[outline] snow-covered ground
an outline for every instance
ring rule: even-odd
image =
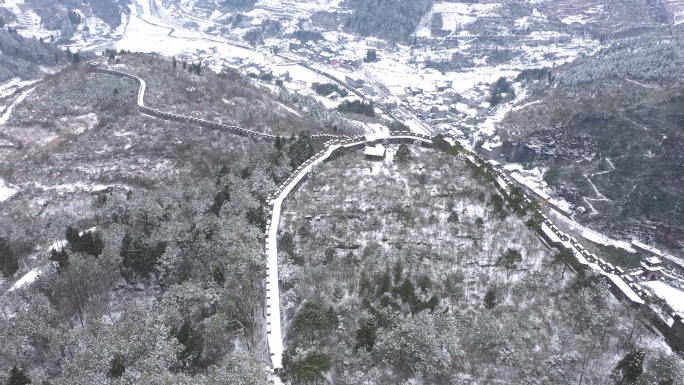
[[[9,291],[13,291],[18,289],[26,285],[28,285],[35,281],[38,276],[40,275],[41,271],[39,268],[34,268],[25,274],[16,282],[10,287]]]
[[[501,7],[502,3],[489,3],[485,4],[475,3],[455,3],[444,2],[440,3],[435,3],[431,11],[421,22],[416,31],[416,36],[421,37],[427,37],[431,36],[430,25],[433,13],[441,13],[443,21],[443,30],[456,31],[466,25],[474,22],[481,17],[491,15],[492,11]]]
[[[3,179],[0,179],[0,202],[3,202],[9,199],[17,193],[19,192],[19,188],[10,184],[6,183]]]
[[[316,68],[342,80],[348,75],[362,78],[375,85],[381,85],[395,95],[401,93],[408,86],[432,89],[439,82],[452,81],[454,92],[465,93],[477,88],[487,90],[487,85],[502,77],[514,77],[524,68],[547,66],[572,60],[577,55],[595,50],[598,44],[583,37],[573,37],[564,44],[555,43],[536,47],[523,47],[526,57],[524,62],[519,59],[510,64],[494,66],[481,65],[476,68],[444,73],[423,68],[420,63],[426,60],[447,59],[454,53],[468,52],[471,47],[470,43],[448,50],[435,49],[431,47],[416,48],[400,45],[394,50],[382,52],[382,60],[376,63],[366,63],[359,70],[351,71],[327,64],[315,64]],[[184,15],[193,6],[184,0],[171,12],[164,12],[159,18],[153,14],[148,1],[138,0],[130,7],[131,17],[123,16],[123,24],[115,31],[106,31],[119,40],[114,43],[114,48],[140,52],[155,52],[168,56],[182,56],[199,61],[218,72],[233,58],[260,64],[277,71],[287,70],[293,79],[286,85],[297,92],[309,92],[312,82],[331,82],[327,78],[272,54],[234,45],[221,38],[182,28],[171,18],[175,15]],[[306,18],[318,10],[337,8],[341,0],[317,0],[302,2],[283,0],[261,0],[248,16],[265,19],[272,15],[293,13],[297,22],[300,15]],[[276,238],[269,233],[269,274],[271,301],[271,333],[269,337],[274,366],[279,367],[283,347],[280,328]],[[496,3],[482,4],[448,3],[436,3],[432,12],[443,13],[444,29],[456,30],[498,9],[501,5]],[[517,99],[492,111],[477,127],[474,135],[493,133],[507,111],[524,108],[534,102],[526,102],[524,90],[516,90]],[[371,46],[368,39],[361,39],[339,32],[326,32],[325,37],[330,41],[346,41],[338,56],[361,57]],[[586,239],[631,250],[630,243],[609,239],[560,215],[556,218],[564,220],[582,232]],[[684,297],[680,291],[660,282],[653,282],[655,294],[674,300],[671,306],[684,310]],[[42,188],[64,191],[84,190],[91,191],[107,187],[66,184]],[[34,268],[12,286],[12,290],[34,281],[41,271]],[[0,202],[17,193],[18,189],[0,180]],[[278,211],[274,208],[272,232],[277,232],[280,205],[288,192],[282,192],[276,200]],[[205,19],[194,17],[202,29],[214,24],[222,15],[213,13]],[[93,41],[78,39],[74,47],[83,49],[99,45],[104,47],[106,40]],[[560,36],[552,31],[535,31],[529,36],[540,41]],[[421,133],[426,131],[421,121],[412,115],[404,124]],[[423,19],[417,33],[419,37],[429,36],[430,14]],[[0,124],[6,123],[12,108],[30,93],[31,88],[9,106],[0,120]],[[526,27],[531,21],[544,19],[544,15],[536,13],[515,23],[520,27]],[[101,20],[89,17],[86,22],[91,30],[103,29]],[[18,83],[0,87],[0,96],[6,96],[19,87]],[[585,18],[581,16],[568,16],[563,23],[586,23],[590,15]],[[5,0],[4,7],[18,10],[24,0]],[[332,109],[336,103],[322,97],[316,97]],[[465,105],[457,109],[473,114],[477,111]],[[41,27],[23,32],[38,35]],[[27,24],[34,19],[28,11],[25,15]],[[380,127],[372,126],[369,130],[385,131]],[[285,23],[284,29],[293,27]],[[462,31],[467,37],[470,32]]]
[[[0,118],[0,125],[2,125],[6,124],[8,120],[11,113],[17,104],[21,103],[30,93],[34,91],[36,87],[31,88],[25,91],[8,107]]]
[[[3,84],[0,87],[0,99],[10,95],[20,88],[36,83],[39,80],[33,80],[23,81],[19,78],[14,78]]]
[[[651,289],[652,289],[655,294],[656,295],[665,299],[669,305],[673,308],[675,312],[684,313],[684,291],[673,287],[663,282],[657,281],[648,281],[641,284]]]

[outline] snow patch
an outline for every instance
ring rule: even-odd
[[[41,270],[37,268],[34,268],[27,273],[23,276],[16,282],[10,287],[9,291],[13,291],[18,289],[26,285],[33,283],[41,273]]]
[[[17,187],[5,182],[3,179],[0,179],[0,202],[3,202],[9,199],[13,196],[21,190]]]
[[[30,89],[23,92],[7,109],[0,119],[0,124],[6,124],[14,108],[26,98],[30,93],[34,91],[36,87],[34,87]]]
[[[665,299],[670,306],[678,313],[684,313],[684,291],[680,289],[675,288],[663,282],[657,281],[651,281],[647,282],[644,282],[643,285],[653,290],[656,295]]]

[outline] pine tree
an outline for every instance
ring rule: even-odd
[[[263,232],[266,228],[267,218],[266,214],[262,206],[259,206],[254,208],[249,208],[246,212],[246,218],[249,224],[254,226]]]
[[[216,266],[213,270],[212,274],[212,278],[217,285],[222,287],[225,283],[225,277],[223,271],[223,270],[220,266]]]
[[[80,238],[79,231],[71,226],[68,226],[65,233],[65,237],[67,241],[73,249],[76,246],[80,240]]]
[[[4,277],[12,277],[19,269],[19,262],[17,257],[10,246],[8,239],[0,237],[0,271]]]
[[[10,373],[7,384],[10,385],[24,385],[31,384],[31,381],[27,374],[22,370],[14,366],[10,371]]]
[[[433,35],[439,35],[441,32],[443,28],[443,18],[441,13],[437,12],[434,12],[432,16],[431,22],[431,26],[430,28]]]
[[[53,248],[50,253],[49,260],[54,261],[52,262],[57,262],[59,270],[61,270],[66,269],[69,265],[69,259],[67,251],[64,249],[59,250],[61,251],[57,251]]]
[[[307,356],[296,364],[296,371],[295,376],[299,383],[309,384],[310,383],[317,383],[320,381],[325,381],[325,377],[322,373],[330,370],[331,364],[331,360],[326,354],[315,351],[307,353]]]
[[[378,298],[382,297],[385,293],[390,292],[392,288],[392,279],[388,268],[377,280],[376,295]]]
[[[66,238],[69,243],[71,250],[75,252],[87,253],[93,256],[98,257],[101,253],[103,251],[104,245],[103,241],[99,232],[86,231],[81,235],[78,230],[70,226],[66,229]]]
[[[293,331],[299,335],[305,336],[309,346],[313,345],[314,341],[318,338],[326,334],[330,329],[329,318],[323,305],[317,302],[307,301],[302,306],[295,316],[292,325]]]
[[[218,217],[220,213],[221,208],[226,201],[230,201],[230,195],[229,186],[225,185],[222,190],[216,193],[212,204],[209,210],[210,212]]]
[[[496,289],[492,287],[492,288],[488,289],[484,297],[484,304],[485,308],[489,310],[493,309],[496,305]]]
[[[377,333],[378,327],[374,319],[362,319],[359,324],[359,328],[356,333],[356,344],[353,350],[357,351],[360,349],[364,349],[368,352],[371,352],[375,344]]]
[[[459,222],[459,218],[457,213],[454,211],[452,211],[447,219],[448,223],[455,224]]]
[[[404,165],[409,163],[413,158],[413,156],[410,150],[407,145],[402,143],[397,150],[397,151],[394,156],[394,162],[397,163]]]
[[[110,360],[110,367],[106,375],[110,378],[120,378],[124,374],[126,370],[124,358],[122,354],[118,353]]]
[[[612,376],[618,385],[634,383],[643,372],[643,366],[645,355],[645,351],[640,348],[633,349],[622,359],[618,363],[613,371]]]
[[[184,348],[178,355],[178,359],[186,365],[196,365],[201,357],[203,348],[203,339],[199,331],[195,330],[189,320],[186,320],[177,332],[173,333],[178,342],[182,344]]]
[[[411,304],[411,305],[415,304],[418,299],[415,293],[415,287],[408,277],[403,280],[402,285],[397,288],[397,292],[404,303]]]
[[[145,280],[154,270],[160,257],[165,253],[167,245],[166,242],[159,242],[155,245],[147,245],[139,239],[133,239],[129,233],[125,233],[120,250],[120,256],[122,257],[121,272],[122,275],[130,284],[136,275]]]
[[[397,260],[397,261],[394,266],[393,271],[393,281],[394,285],[398,285],[401,281],[403,273],[403,269],[404,269],[403,263],[401,260]]]
[[[575,258],[574,252],[570,249],[566,248],[555,254],[552,260],[552,265],[557,265],[561,264],[563,266],[561,280],[564,276],[567,265],[572,263]]]
[[[513,249],[509,248],[499,257],[495,263],[495,267],[502,267],[506,269],[507,275],[508,279],[511,271],[517,268],[518,263],[522,262],[522,256],[518,250]]]
[[[288,151],[288,155],[290,159],[290,164],[292,169],[296,169],[300,165],[315,154],[312,142],[311,137],[308,133],[302,133],[295,138],[294,135],[290,140],[290,145]]]

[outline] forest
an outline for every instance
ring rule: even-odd
[[[43,142],[24,137],[25,145],[3,150],[9,157],[0,159],[2,181],[21,187],[19,195],[3,203],[0,219],[0,290],[0,384],[122,384],[269,384],[264,322],[263,241],[268,195],[316,150],[309,133],[295,131],[318,126],[309,117],[294,117],[296,124],[281,118],[281,125],[267,127],[280,135],[271,143],[141,115],[136,108],[137,84],[129,79],[86,71],[86,65],[76,63],[35,85],[36,89],[17,107],[5,130],[10,135],[41,135]],[[217,102],[237,111],[244,104],[252,104],[252,113],[264,119],[266,106],[286,105],[284,100],[276,101],[268,90],[261,92],[246,79],[233,74],[190,73],[169,60],[150,55],[116,52],[110,63],[135,69],[148,80],[149,104],[167,108],[165,91],[212,82],[201,91],[211,95],[219,89],[231,88]],[[209,97],[188,98],[181,92],[177,108],[202,110],[201,103],[210,104]],[[36,276],[34,283],[18,286],[18,278]]]
[[[395,41],[407,41],[418,25],[421,19],[432,7],[432,0],[345,0],[343,4],[352,11],[343,24],[347,31],[359,34],[363,36],[376,36]]]
[[[279,241],[282,309],[286,322],[287,347],[280,377],[294,384],[324,383],[326,377],[337,384],[467,384],[483,382],[490,384],[684,384],[684,364],[659,337],[644,327],[644,315],[616,301],[599,275],[574,273],[562,263],[569,257],[544,247],[532,229],[534,209],[510,204],[492,188],[485,171],[465,165],[462,158],[415,146],[390,146],[385,162],[364,162],[359,152],[352,152],[319,168],[286,203]]]
[[[21,36],[15,31],[11,32],[7,29],[0,29],[0,51],[3,53],[0,56],[0,81],[7,81],[14,77],[18,77],[25,80],[37,77],[40,73],[38,66],[52,67],[56,65],[60,65],[65,63],[65,56],[63,52],[53,44],[33,38],[25,38]]]
[[[94,198],[95,229],[80,231],[68,216],[61,215],[19,224],[5,216],[0,223],[0,244],[5,252],[8,248],[23,266],[33,257],[43,260],[40,274],[34,284],[7,293],[0,297],[0,331],[0,366],[17,370],[0,372],[0,383],[12,383],[9,377],[26,376],[34,383],[73,384],[111,383],[188,384],[267,384],[263,315],[264,291],[262,276],[264,269],[263,240],[266,198],[289,173],[314,153],[310,138],[303,134],[277,140],[275,144],[258,146],[235,162],[225,165],[213,178],[163,186],[153,189],[134,188],[125,193],[103,192]],[[54,235],[61,226],[63,240],[39,251],[23,246],[34,241],[47,226]]]

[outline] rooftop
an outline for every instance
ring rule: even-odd
[[[662,263],[662,260],[657,257],[653,256],[654,257],[649,257],[645,258],[645,260],[648,264],[653,265],[657,265]]]
[[[625,283],[623,279],[622,279],[616,275],[607,273],[600,273],[609,278],[617,287],[621,291],[622,291],[629,300],[636,303],[643,304],[644,302],[639,296],[639,295],[635,293],[633,289],[629,287],[629,285]]]
[[[385,155],[385,147],[379,144],[373,147],[366,147],[365,146],[364,155],[369,156],[384,157]]]

